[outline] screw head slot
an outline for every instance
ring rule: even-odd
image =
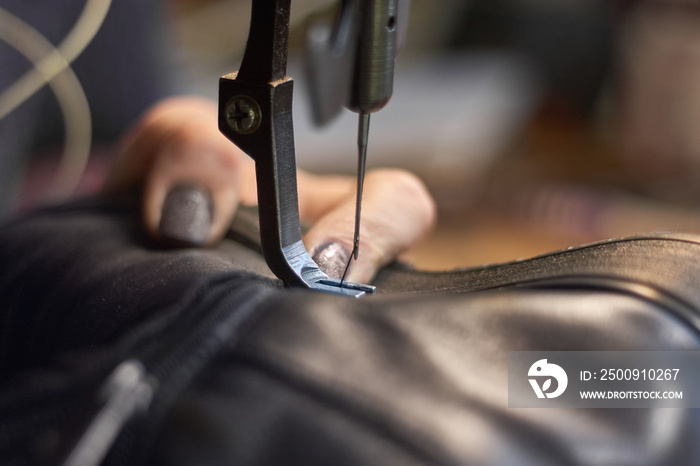
[[[249,96],[243,95],[239,95],[231,98],[227,103],[225,109],[226,120],[230,128],[237,133],[242,134],[250,134],[256,131],[260,127],[262,116],[260,108],[257,102]]]

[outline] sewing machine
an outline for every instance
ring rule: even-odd
[[[222,133],[255,160],[262,251],[268,266],[287,286],[302,287],[354,297],[361,297],[376,290],[373,286],[328,277],[311,258],[302,241],[299,217],[292,111],[293,81],[286,74],[290,8],[290,0],[254,0],[248,42],[239,71],[222,77],[220,81],[218,125]],[[339,14],[333,26],[318,25],[309,32],[310,68],[316,122],[323,123],[331,119],[345,106],[360,114],[358,136],[358,182],[354,241],[352,257],[358,259],[360,212],[370,114],[385,106],[392,94],[394,61],[407,15],[408,0],[343,0]]]

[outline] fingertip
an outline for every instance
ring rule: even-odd
[[[144,193],[143,210],[143,218],[145,226],[150,235],[163,244],[176,247],[202,246],[214,244],[221,240],[225,234],[237,209],[238,201],[236,190],[232,187],[220,188],[213,192],[203,183],[190,180],[182,180],[167,186],[150,184]]]
[[[424,182],[416,175],[408,170],[395,168],[373,170],[368,173],[366,183],[371,186],[380,186],[396,201],[402,200],[412,204],[404,209],[418,222],[413,225],[423,230],[418,235],[423,235],[433,228],[437,220],[437,207],[434,199]]]
[[[242,153],[227,141],[221,141],[218,136],[183,131],[174,134],[161,146],[147,180],[144,195],[144,219],[148,230],[158,239],[168,244],[197,246],[213,244],[223,237],[237,208],[242,178],[249,170],[244,162]]]
[[[165,243],[175,246],[200,246],[208,242],[211,235],[211,228],[214,217],[214,205],[211,194],[204,186],[186,183],[173,185],[166,195],[162,205],[160,219],[158,223],[158,236]]]
[[[351,256],[350,250],[344,245],[338,241],[328,241],[311,250],[312,258],[322,271],[332,278],[342,278],[348,266]]]
[[[360,230],[359,257],[355,260],[351,260],[346,280],[358,282],[369,282],[380,268],[393,260],[423,237],[430,231],[436,220],[436,207],[431,195],[421,180],[410,172],[398,169],[385,169],[368,172],[365,182]],[[340,244],[348,251],[352,250],[354,228],[355,198],[351,196],[321,218],[316,223],[306,235],[304,241],[316,255],[326,244],[334,242]],[[343,271],[349,259],[349,251],[343,264],[338,253],[330,270],[336,270],[341,266]]]
[[[197,246],[208,245],[218,242],[224,235],[236,210],[238,200],[239,174],[235,168],[222,161],[214,163],[205,159],[218,157],[198,153],[201,163],[197,163],[192,157],[175,156],[166,153],[156,165],[147,180],[143,195],[143,218],[147,231],[155,238],[164,244],[172,246]],[[211,163],[221,169],[200,169]]]

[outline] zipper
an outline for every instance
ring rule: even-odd
[[[147,453],[157,432],[158,422],[166,413],[168,407],[206,365],[255,312],[259,308],[259,304],[273,294],[274,288],[257,283],[247,286],[231,295],[229,288],[230,279],[220,284],[219,299],[226,300],[226,304],[191,327],[168,337],[168,342],[155,341],[136,351],[144,356],[140,360],[130,359],[123,362],[108,376],[100,391],[104,403],[81,436],[62,466],[98,466],[112,449],[126,454],[115,455],[121,458],[129,458],[134,451],[140,455]],[[138,415],[148,412],[145,425],[136,426],[129,422]],[[139,435],[119,435],[139,428]],[[139,448],[135,448],[131,441],[136,437]]]
[[[154,394],[156,384],[154,379],[148,375],[142,363],[137,360],[127,360],[119,365],[109,376],[100,391],[104,404],[87,428],[84,433],[62,466],[96,466],[100,464],[126,423],[135,415],[146,411]]]

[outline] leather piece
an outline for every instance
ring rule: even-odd
[[[697,333],[669,320],[653,306],[624,295],[583,291],[506,290],[495,292],[435,297],[377,299],[359,306],[352,302],[339,306],[332,298],[294,296],[267,304],[270,310],[258,318],[244,342],[231,347],[228,358],[214,367],[222,374],[244,361],[310,397],[319,399],[379,435],[413,453],[421,463],[439,464],[681,464],[694,446],[680,435],[660,445],[656,436],[662,433],[649,428],[664,419],[663,430],[698,434],[698,420],[691,411],[668,415],[669,410],[512,410],[507,408],[507,352],[515,350],[639,350],[698,349]],[[605,448],[605,461],[599,456]]]
[[[212,282],[228,275],[233,288],[237,282],[250,277],[267,282],[272,287],[282,287],[277,281],[263,276],[272,276],[258,254],[234,242],[224,242],[215,249],[196,248],[174,249],[161,247],[146,235],[140,223],[138,195],[133,194],[109,199],[93,198],[39,212],[0,228],[0,277],[0,375],[31,367],[47,364],[58,353],[96,347],[107,342],[116,341],[133,327],[157,314],[188,302],[196,302],[196,296]]]
[[[360,300],[280,288],[256,251],[254,212],[242,210],[228,239],[214,249],[160,249],[141,232],[136,196],[113,199],[93,199],[36,214],[0,229],[0,262],[14,265],[0,270],[1,363],[6,374],[50,362],[64,351],[89,353],[124,339],[132,329],[174,306],[213,305],[197,299],[215,281],[230,280],[232,291],[241,282],[259,281],[277,292],[256,311],[243,336],[234,338],[179,399],[162,427],[152,464],[330,464],[510,464],[637,465],[700,464],[700,421],[695,410],[633,409],[507,409],[506,352],[516,350],[700,350],[700,334],[695,326],[700,300],[699,246],[692,237],[656,236],[613,241],[560,252],[526,261],[445,273],[426,273],[396,264],[382,271],[376,280],[381,294]],[[624,286],[634,284],[646,293]]]

